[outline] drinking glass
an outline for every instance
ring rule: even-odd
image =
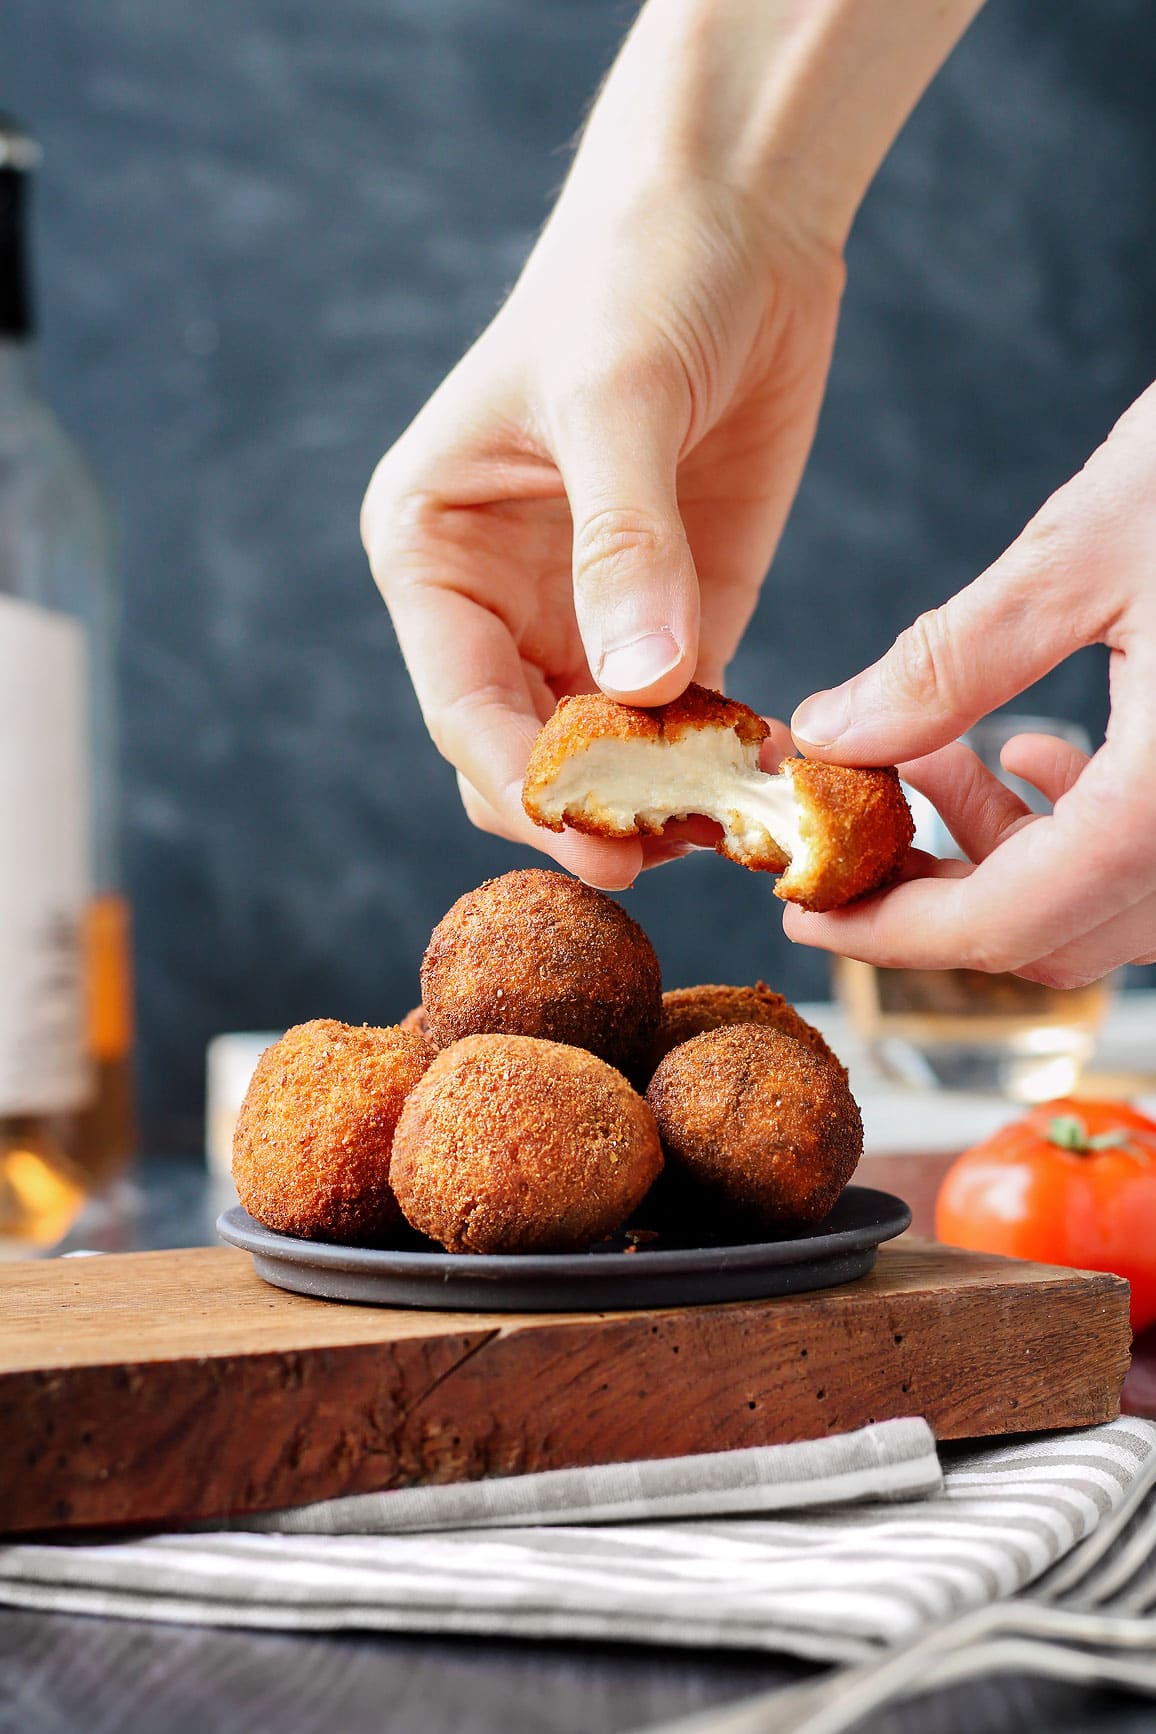
[[[1113,991],[1114,976],[1072,990],[1052,988],[1011,975],[968,970],[885,969],[839,957],[833,965],[835,991],[856,1032],[885,1074],[908,1084],[998,1094],[1027,1103],[1063,1096],[1075,1086],[1094,1046]],[[1061,719],[1001,713],[980,722],[963,737],[985,765],[1035,812],[1047,813],[1051,806],[1037,790],[1002,769],[1000,751],[1014,735],[1037,732],[1059,737],[1087,753],[1092,745],[1085,729]],[[916,846],[938,856],[959,858],[963,855],[930,802],[908,788],[916,825]]]

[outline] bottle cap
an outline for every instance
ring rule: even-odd
[[[38,142],[12,117],[0,112],[0,169],[25,173],[38,167],[42,159],[42,150]]]
[[[24,238],[27,174],[38,166],[42,154],[38,142],[11,117],[0,114],[0,336],[26,336],[31,328],[31,308]]]

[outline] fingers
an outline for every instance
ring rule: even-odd
[[[968,587],[940,607],[920,616],[877,663],[840,687],[814,695],[800,706],[791,722],[795,738],[805,753],[850,764],[891,763],[924,755],[953,740],[979,718],[1018,694],[1082,645],[1104,640],[1118,609],[1121,575],[1116,557],[1119,480],[1094,462],[1052,497],[1002,557]]]
[[[794,745],[789,729],[786,724],[775,718],[765,718],[770,732],[760,748],[759,763],[761,769],[772,774],[777,773],[784,759],[796,756]]]
[[[1010,768],[1030,771],[1056,803],[1053,814],[1018,823],[1011,807],[992,804],[990,826],[979,819],[969,840],[981,862],[963,878],[917,878],[859,906],[822,917],[790,909],[784,925],[791,938],[888,967],[965,968],[1026,973],[1072,986],[1124,961],[1137,961],[1156,948],[1148,913],[1156,888],[1156,796],[1149,763],[1155,667],[1141,648],[1127,657],[1129,668],[1114,680],[1116,704],[1107,742],[1091,760],[1040,737],[1019,737],[1005,752]],[[934,792],[955,821],[979,813],[982,805],[963,794],[954,810],[935,778],[947,778],[954,758],[945,753],[904,770]]]
[[[1153,848],[1156,832],[1151,803],[1120,779],[1119,757],[1104,747],[1051,815],[1012,826],[977,866],[963,878],[918,878],[863,904],[822,917],[790,909],[785,925],[790,938],[889,967],[940,968],[966,967],[992,971],[1019,971],[1128,911],[1153,888]],[[1134,800],[1136,824],[1128,828],[1129,808]]]
[[[1025,803],[984,765],[974,752],[959,741],[900,767],[902,777],[917,791],[926,796],[939,813],[952,837],[971,862],[982,860],[1017,827],[1034,817]]]
[[[586,882],[606,891],[620,891],[631,886],[644,865],[652,865],[638,839],[611,840],[591,837],[571,830],[556,834],[534,825],[521,809],[520,796],[516,811],[497,809],[484,799],[460,771],[457,776],[458,788],[467,817],[477,829],[546,852],[561,866]],[[684,846],[670,844],[669,859],[685,851]]]
[[[642,852],[637,840],[614,841],[587,837],[569,831],[556,835],[533,825],[521,807],[521,787],[531,748],[545,715],[553,708],[544,689],[536,695],[509,629],[498,616],[453,585],[452,551],[432,533],[431,523],[414,521],[374,543],[373,570],[390,606],[399,641],[430,735],[439,751],[458,771],[466,812],[480,828],[548,852],[560,865],[604,889],[621,889],[633,882],[641,868]],[[436,518],[438,505],[410,508]]]
[[[1039,817],[962,742],[958,742],[899,767],[905,782],[925,796],[938,811],[950,833],[969,860],[980,863],[1022,826]],[[1013,737],[1001,753],[1004,769],[1036,788],[1053,804],[1072,788],[1090,757],[1057,737],[1040,734]]]
[[[1003,561],[946,604],[917,618],[882,659],[841,687],[812,696],[799,707],[792,719],[792,732],[804,753],[852,764],[883,764],[922,756],[954,740],[975,721],[1019,693],[1079,647],[1097,638],[1097,627],[1085,609],[1070,607],[1061,581],[1067,574],[1047,573],[1016,545]]]
[[[1068,741],[1046,734],[1022,734],[1014,737],[1007,742],[1001,753],[1001,762],[1005,771],[1031,784],[1053,805],[1073,787],[1090,759],[1088,755]]]
[[[916,622],[883,659],[845,686],[805,702],[794,719],[795,736],[806,751],[851,764],[923,759],[1083,645],[1099,641],[1111,646],[1112,715],[1105,746],[1088,762],[1054,742],[1023,736],[1005,749],[1004,766],[1039,786],[1055,803],[1052,815],[1028,821],[985,781],[968,772],[959,791],[939,787],[937,795],[980,863],[962,878],[918,877],[857,908],[821,918],[790,910],[785,924],[791,937],[885,966],[1013,971],[1069,986],[1156,951],[1149,910],[1156,890],[1156,793],[1151,774],[1151,743],[1156,725],[1156,622],[1150,573],[1156,481],[1156,391],[1154,387],[1133,406],[1080,474],[1052,498],[1002,558],[954,600]],[[929,787],[942,772],[935,764],[917,776]]]
[[[459,771],[457,781],[463,806],[473,826],[485,832],[544,850],[567,869],[595,887],[610,892],[628,888],[640,872],[664,865],[699,850],[713,850],[722,828],[710,820],[693,818],[669,823],[661,835],[617,840],[595,838],[572,830],[554,835],[525,818],[519,826],[490,806]]]
[[[1142,900],[1131,909],[1092,930],[1073,943],[1062,947],[1018,972],[1047,986],[1067,988],[1084,986],[1129,963],[1150,963],[1156,955],[1156,895]]]
[[[967,918],[969,893],[976,875],[959,862],[937,862],[932,876],[903,885],[868,904],[830,916],[815,916],[789,906],[784,914],[784,930],[790,939],[889,968],[995,967],[994,955],[942,944],[941,930]],[[1094,926],[1068,944],[1007,968],[1024,977],[1058,989],[1084,986],[1128,963],[1146,964],[1156,960],[1156,896],[1149,896],[1109,921]]]
[[[644,373],[635,381],[615,380],[569,395],[556,416],[552,442],[573,518],[573,593],[578,626],[593,677],[608,697],[653,706],[678,697],[693,676],[698,654],[699,608],[698,579],[678,507],[675,475],[683,427],[661,381]]]

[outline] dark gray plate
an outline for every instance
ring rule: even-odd
[[[300,1239],[265,1229],[238,1206],[223,1213],[216,1226],[222,1239],[252,1254],[257,1273],[273,1285],[318,1298],[411,1308],[486,1312],[597,1311],[698,1304],[767,1297],[831,1287],[859,1277],[873,1268],[879,1243],[901,1234],[910,1224],[911,1212],[900,1199],[876,1189],[850,1186],[829,1216],[810,1234],[756,1244],[621,1250],[621,1244],[574,1254],[470,1255],[433,1250],[360,1248]]]

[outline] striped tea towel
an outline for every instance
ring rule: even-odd
[[[929,1428],[920,1420],[889,1421],[837,1439],[698,1457],[350,1498],[215,1530],[97,1543],[19,1544],[0,1548],[0,1603],[30,1608],[220,1625],[308,1630],[361,1629],[609,1639],[778,1650],[820,1660],[857,1660],[912,1637],[926,1625],[1016,1592],[1039,1577],[1116,1508],[1156,1447],[1156,1424],[1128,1419],[1085,1431],[947,1453],[942,1473]]]

